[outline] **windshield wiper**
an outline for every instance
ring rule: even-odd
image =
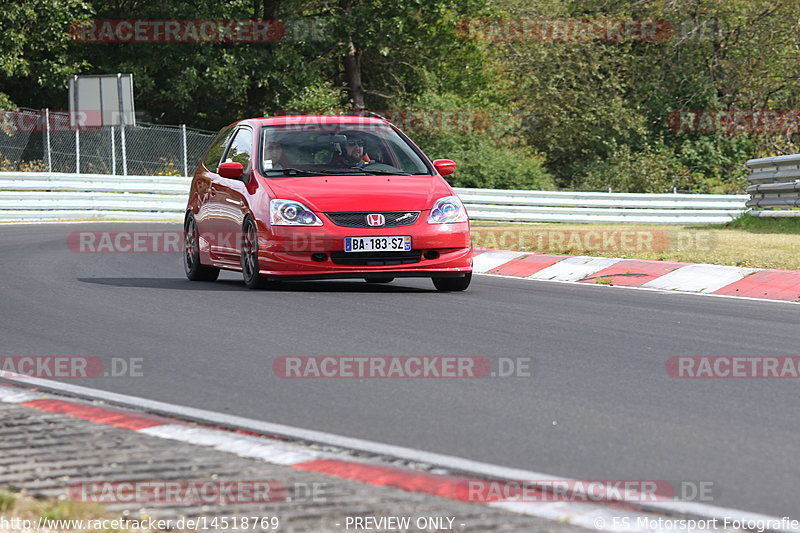
[[[363,167],[351,167],[351,170],[356,170],[371,174],[382,175],[411,175],[410,173],[401,171],[388,171],[384,170],[372,169],[367,166]]]
[[[300,169],[292,167],[286,167],[288,168],[276,169],[271,169],[264,171],[268,173],[271,172],[280,172],[287,176],[300,175],[309,176],[320,175],[324,175],[329,176],[338,175],[338,173],[333,173]]]
[[[380,175],[411,175],[410,173],[399,171],[390,171],[374,169],[367,167],[350,167],[343,171],[339,172],[327,172],[312,170],[307,170],[290,167],[280,169],[273,169],[265,170],[266,173],[273,172],[279,172],[287,176],[312,176],[317,175],[332,176],[353,174],[353,171],[358,171],[362,173]]]

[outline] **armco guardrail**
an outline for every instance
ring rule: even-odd
[[[652,194],[512,190],[488,189],[473,189],[457,188],[457,192],[466,206],[472,220],[516,221],[523,222],[631,223],[664,224],[723,224],[741,215],[745,210],[746,195],[670,194]]]
[[[750,213],[756,216],[800,216],[800,154],[748,160],[746,165],[750,172],[748,179],[750,184],[745,191],[751,196],[746,205],[751,208]]]
[[[95,219],[152,220],[181,220],[185,209],[190,182],[189,178],[166,176],[118,176],[91,174],[21,173],[0,173],[0,221],[19,221]],[[464,202],[472,220],[534,222],[582,222],[676,224],[720,224],[736,218],[744,211],[747,195],[647,194],[476,189],[458,188],[457,192]]]
[[[182,220],[191,180],[185,177],[161,176],[119,176],[100,174],[75,174],[19,172],[2,172],[0,176],[0,221],[29,221],[98,219],[129,220]]]

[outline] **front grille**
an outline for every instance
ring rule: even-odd
[[[420,211],[398,211],[394,212],[343,212],[325,213],[335,225],[346,227],[363,228],[369,228],[373,227],[378,228],[394,227],[410,225],[415,223],[419,217]],[[367,215],[381,213],[385,218],[385,224],[381,226],[370,226],[367,222]]]
[[[334,264],[342,265],[361,266],[375,266],[394,265],[409,264],[419,262],[421,257],[421,251],[413,251],[373,252],[356,252],[352,253],[344,252],[331,252],[330,255]]]

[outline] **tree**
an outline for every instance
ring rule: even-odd
[[[532,4],[515,0],[502,0],[509,17],[564,19],[661,19],[672,23],[673,33],[656,42],[514,42],[495,45],[518,84],[529,145],[546,154],[549,167],[561,187],[599,186],[605,181],[612,182],[631,168],[631,162],[658,159],[664,179],[659,185],[650,181],[649,187],[728,191],[742,187],[745,158],[797,150],[796,122],[794,131],[751,132],[739,130],[689,133],[671,130],[670,114],[678,110],[796,109],[800,92],[797,82],[800,72],[796,28],[800,6],[790,1],[741,0],[710,2],[699,0],[657,0],[645,2],[549,0]]]
[[[60,109],[65,107],[66,99],[63,95],[70,76],[86,64],[83,58],[70,53],[70,38],[66,30],[71,21],[90,16],[91,10],[88,4],[79,0],[18,0],[14,2],[7,2],[0,11],[0,109],[12,109],[19,105],[26,105],[37,108],[51,106]]]

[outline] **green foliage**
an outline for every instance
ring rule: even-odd
[[[579,187],[583,189],[601,189],[610,188],[616,192],[657,193],[667,192],[673,188],[681,188],[681,179],[686,177],[685,170],[680,168],[679,164],[673,155],[663,147],[646,149],[638,152],[632,152],[628,145],[623,145],[606,159],[596,161],[584,168],[585,176]]]
[[[11,509],[15,502],[16,498],[14,494],[8,491],[4,490],[0,490],[0,512],[5,512]]]
[[[340,88],[333,87],[332,83],[328,82],[324,82],[317,85],[304,87],[287,102],[287,111],[326,114],[332,113],[335,114],[343,112],[347,108],[345,91]]]
[[[674,189],[684,192],[726,194],[741,192],[746,186],[747,171],[743,163],[749,156],[748,148],[752,149],[753,142],[747,137],[724,138],[713,136],[705,136],[700,138],[687,140],[672,148],[660,143],[635,151],[628,145],[620,145],[607,158],[597,159],[580,169],[582,179],[576,183],[578,188],[599,190],[610,188],[617,192],[656,193],[670,192]]]
[[[737,0],[711,3],[699,0],[656,0],[645,3],[552,0],[534,4],[520,0],[499,0],[510,17],[600,19],[667,19],[673,24],[673,36],[660,42],[516,42],[495,45],[498,54],[504,58],[519,88],[520,111],[524,114],[528,144],[545,155],[559,187],[633,187],[643,191],[671,185],[700,192],[741,192],[746,158],[798,152],[798,134],[794,131],[686,133],[671,131],[668,118],[673,110],[796,109],[800,98],[800,51],[796,45],[796,24],[800,8],[795,2],[769,2],[762,0]],[[647,165],[656,175],[633,177],[638,164]]]
[[[442,158],[454,160],[457,164],[457,171],[447,178],[452,185],[462,187],[497,188],[502,189],[532,189],[549,190],[554,188],[552,176],[544,167],[544,158],[523,143],[518,135],[521,126],[498,91],[492,96],[476,94],[473,100],[460,97],[452,93],[437,94],[428,92],[404,106],[422,115],[429,113],[434,120],[443,113],[457,109],[464,120],[455,122],[455,127],[437,130],[430,128],[417,131],[405,128],[399,124],[426,153],[432,159]]]
[[[0,10],[0,109],[10,109],[18,105],[30,105],[37,108],[51,105],[59,110],[65,108],[66,96],[56,97],[65,90],[69,76],[87,63],[78,54],[70,53],[70,38],[67,32],[68,25],[74,20],[89,16],[91,9],[88,3],[78,0],[22,0],[11,2],[5,2]],[[27,101],[18,101],[22,97]]]
[[[743,192],[747,185],[746,179],[747,170],[743,163],[747,160],[756,156],[757,149],[755,140],[750,136],[703,135],[683,140],[674,147],[675,155],[681,166],[689,172],[689,178],[681,182],[678,188],[700,193],[730,194]]]
[[[554,186],[552,177],[543,165],[544,161],[529,149],[521,147],[513,147],[500,140],[476,133],[467,135],[453,134],[431,134],[415,136],[425,140],[420,145],[432,159],[445,158],[454,160],[457,164],[457,171],[446,179],[454,186],[486,188],[552,190]]]
[[[746,159],[800,151],[800,124],[784,131],[750,132],[684,132],[671,130],[670,114],[679,110],[786,110],[800,107],[800,49],[797,45],[798,2],[758,0],[651,0],[631,3],[620,0],[340,0],[333,2],[238,0],[15,0],[0,11],[0,110],[17,106],[67,108],[66,85],[71,74],[133,72],[137,108],[155,122],[187,125],[214,130],[241,117],[270,115],[281,111],[342,112],[353,107],[351,80],[343,69],[347,58],[357,55],[367,110],[482,111],[489,119],[466,130],[427,130],[407,132],[432,156],[453,158],[460,165],[451,182],[469,186],[528,188],[580,188],[662,192],[671,189],[723,193],[743,191]],[[276,43],[72,43],[67,30],[71,22],[88,19],[183,19],[242,20],[263,18],[269,4],[287,28],[306,28]],[[460,23],[471,18],[608,19],[669,20],[674,34],[659,42],[480,42],[459,34]]]

